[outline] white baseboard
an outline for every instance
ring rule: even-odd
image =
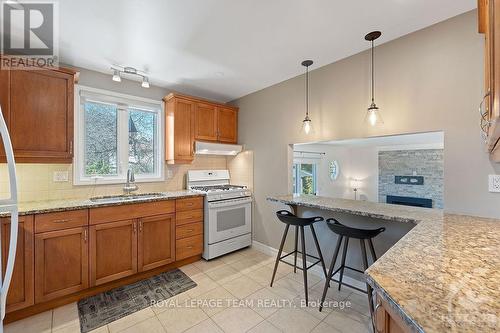
[[[276,257],[278,253],[278,249],[269,246],[254,240],[252,240],[252,248],[267,255],[271,256]],[[348,276],[344,275],[343,281],[355,287],[366,291],[366,282],[358,280]],[[312,268],[308,271],[319,277],[324,278],[324,273],[322,269],[320,264],[310,267]],[[293,264],[293,258],[294,257],[290,256],[284,259],[284,260],[289,263]],[[339,273],[334,275],[334,279],[339,279]],[[312,264],[312,262],[305,260],[308,266]],[[283,256],[289,253],[283,251],[281,256]]]

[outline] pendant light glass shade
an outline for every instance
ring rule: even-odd
[[[307,115],[303,121],[302,126],[302,131],[303,133],[308,134],[312,132],[312,122],[311,120]]]
[[[313,60],[306,60],[301,63],[301,65],[306,67],[306,90],[305,94],[306,100],[306,112],[304,120],[302,122],[302,130],[301,128],[302,133],[306,134],[307,135],[311,133],[313,129],[312,125],[312,121],[309,116],[309,75],[308,68],[313,64]]]
[[[379,111],[379,109],[374,102],[373,102],[367,110],[367,113],[365,118],[365,122],[369,123],[372,126],[382,125],[384,123]]]
[[[381,31],[374,31],[369,33],[365,36],[365,40],[370,41],[371,43],[371,103],[367,110],[365,118],[365,122],[366,122],[373,127],[384,124],[379,110],[379,109],[375,103],[374,96],[374,63],[374,41],[381,36]]]

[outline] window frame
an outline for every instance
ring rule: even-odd
[[[129,160],[128,127],[128,108],[132,108],[147,111],[151,111],[157,115],[156,138],[156,142],[157,158],[155,167],[156,173],[145,175],[135,174],[135,183],[150,182],[160,182],[165,180],[164,163],[164,139],[165,135],[164,130],[164,102],[141,97],[80,85],[75,85],[74,131],[75,143],[74,148],[73,175],[73,185],[125,184]],[[110,103],[111,99],[114,104],[118,104],[117,115],[117,163],[118,175],[114,176],[85,176],[85,121],[84,102],[85,98],[82,98],[82,94],[88,94],[95,95],[94,102],[103,103]],[[102,100],[98,100],[100,96]]]

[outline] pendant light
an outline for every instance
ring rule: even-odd
[[[365,121],[369,123],[372,126],[382,125],[383,121],[379,109],[375,103],[374,98],[374,41],[380,37],[382,33],[379,31],[374,31],[369,33],[365,36],[365,40],[370,41],[371,43],[371,103],[367,110],[367,115],[366,113]]]
[[[309,69],[307,68],[313,64],[313,60],[304,60],[301,64],[301,65],[306,67],[306,94],[305,92],[306,100],[306,114],[302,124],[302,132],[306,134],[306,135],[310,133],[312,129],[312,122],[309,116]]]

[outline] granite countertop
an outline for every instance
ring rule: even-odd
[[[287,204],[347,213],[395,221],[416,223],[415,227],[365,271],[368,283],[378,292],[409,326],[415,332],[500,332],[500,220],[461,215],[448,214],[441,211],[376,203],[322,197],[289,195],[268,197],[268,200]]]
[[[52,212],[57,212],[69,210],[92,208],[111,206],[137,203],[150,202],[168,200],[197,196],[202,196],[205,194],[186,190],[180,190],[182,191],[165,192],[161,192],[160,195],[153,197],[137,197],[139,198],[124,201],[102,202],[95,202],[88,199],[73,199],[53,200],[26,202],[22,202],[18,205],[19,211],[19,215],[25,215],[38,214]],[[9,213],[3,212],[0,211],[0,217],[4,217],[9,216]],[[131,195],[143,195],[148,193],[135,193]]]
[[[286,204],[326,210],[381,219],[416,224],[425,219],[439,218],[443,216],[443,211],[438,209],[432,209],[397,205],[345,199],[318,196],[308,195],[283,195],[281,196],[269,196],[267,200]]]

